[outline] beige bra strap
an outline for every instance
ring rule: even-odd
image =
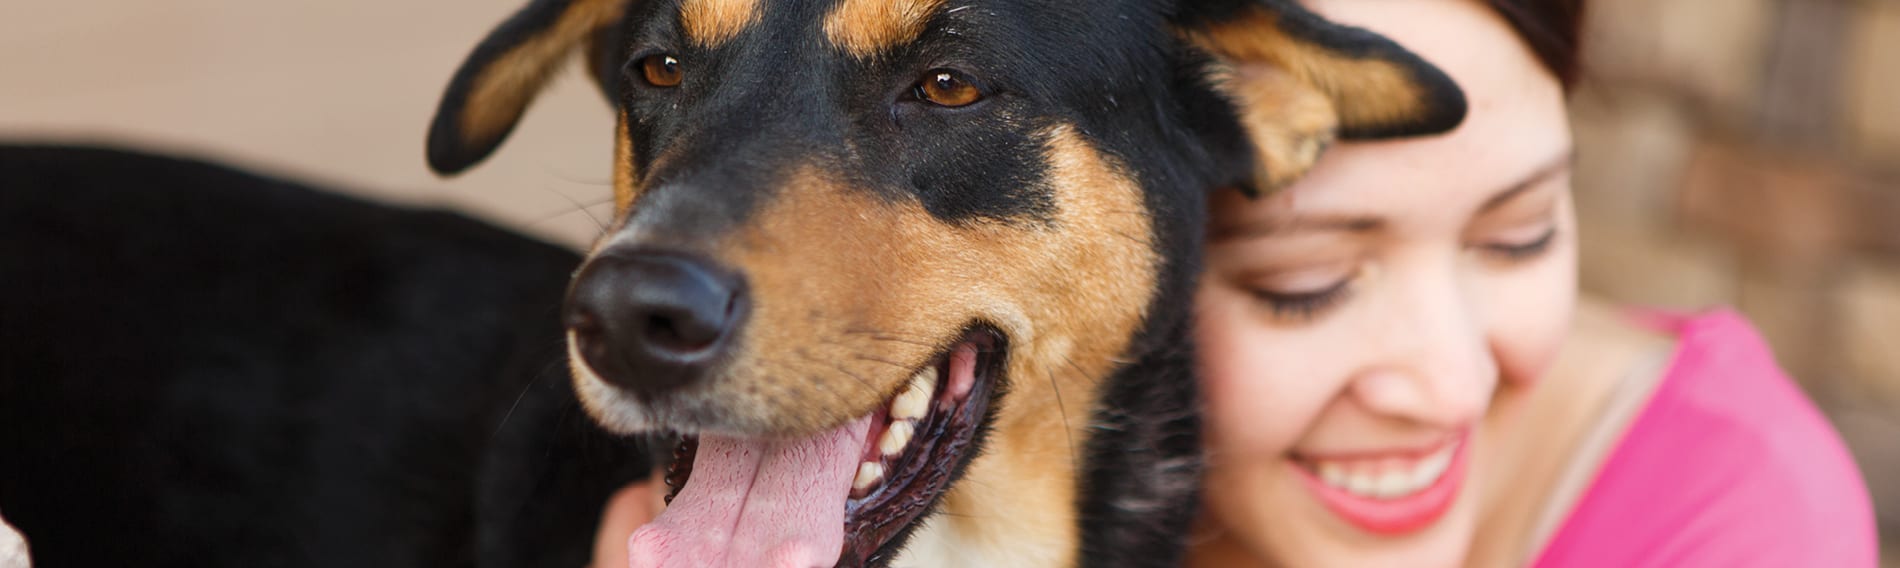
[[[1530,542],[1535,546],[1527,547],[1518,565],[1529,566],[1549,543],[1595,478],[1624,434],[1632,426],[1637,414],[1646,407],[1656,387],[1661,384],[1674,353],[1674,345],[1669,349],[1654,350],[1643,355],[1620,380],[1604,406],[1602,415],[1595,421],[1578,446],[1573,458],[1566,463],[1533,525]]]

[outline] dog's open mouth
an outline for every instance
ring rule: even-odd
[[[744,566],[851,567],[884,564],[896,551],[894,541],[937,500],[972,457],[996,390],[995,379],[1003,361],[1001,341],[992,331],[973,331],[921,369],[877,411],[833,431],[798,440],[749,440],[709,435],[683,438],[667,476],[669,509],[657,520],[633,535],[634,566]]]

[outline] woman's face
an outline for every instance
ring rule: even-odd
[[[1502,384],[1528,384],[1547,367],[1565,336],[1575,299],[1575,229],[1569,192],[1570,139],[1561,89],[1502,19],[1476,1],[1387,2],[1374,0],[1320,0],[1308,4],[1323,16],[1384,34],[1442,68],[1464,88],[1471,107],[1466,123],[1446,136],[1390,142],[1336,145],[1310,175],[1283,193],[1253,201],[1227,190],[1216,198],[1207,272],[1197,299],[1198,334],[1209,407],[1209,509],[1230,541],[1287,566],[1449,566],[1461,563],[1477,522],[1474,498],[1480,484],[1509,482],[1476,477],[1468,461],[1484,457],[1486,434],[1477,428]]]

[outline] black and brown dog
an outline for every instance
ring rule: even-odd
[[[1445,75],[1385,38],[1323,20],[1289,0],[1226,0],[1181,4],[1164,0],[827,0],[536,0],[489,35],[454,77],[429,135],[429,161],[441,173],[457,173],[491,154],[561,63],[578,51],[615,109],[614,221],[573,277],[565,312],[574,385],[594,419],[616,432],[662,431],[683,434],[668,511],[632,537],[635,566],[1166,566],[1175,564],[1194,508],[1198,450],[1188,313],[1208,188],[1273,189],[1301,173],[1333,137],[1366,138],[1446,131],[1462,121],[1465,101]]]

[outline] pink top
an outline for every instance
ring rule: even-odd
[[[1876,567],[1877,543],[1870,499],[1863,480],[1838,434],[1774,361],[1764,341],[1741,316],[1727,309],[1694,316],[1648,313],[1638,316],[1678,336],[1678,345],[1666,375],[1536,563],[1537,567]]]

